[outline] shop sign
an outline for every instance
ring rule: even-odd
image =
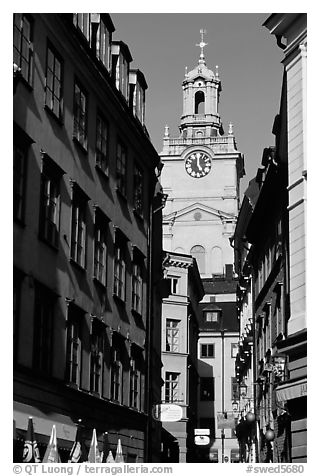
[[[152,411],[153,418],[157,421],[166,422],[173,422],[180,421],[183,415],[183,411],[181,406],[174,404],[159,404],[153,406]]]
[[[194,429],[194,434],[197,435],[201,436],[206,435],[210,435],[210,429]]]
[[[210,437],[205,435],[196,435],[194,439],[195,444],[201,446],[210,444]]]

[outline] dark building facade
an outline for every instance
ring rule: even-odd
[[[111,38],[115,29],[109,14],[14,14],[14,21],[14,211],[14,387],[15,460],[19,462],[29,414],[33,419],[41,456],[48,442],[52,424],[56,425],[61,462],[67,461],[78,423],[82,425],[85,442],[89,442],[94,427],[101,445],[103,432],[108,432],[110,447],[113,451],[120,437],[126,462],[160,460],[161,425],[151,419],[152,403],[160,400],[161,380],[161,305],[160,284],[162,277],[162,195],[158,180],[161,169],[160,160],[150,141],[145,124],[145,93],[147,85],[142,72],[129,66],[132,60],[128,46]]]
[[[281,462],[306,462],[306,396],[307,392],[306,365],[305,278],[305,190],[306,174],[303,144],[304,140],[305,74],[306,46],[306,16],[302,14],[272,14],[264,24],[277,36],[277,42],[284,50],[286,55],[279,114],[275,118],[273,129],[275,145],[264,149],[260,168],[246,191],[239,215],[234,238],[235,260],[236,270],[239,276],[239,286],[237,291],[240,326],[240,344],[236,364],[236,374],[240,388],[247,388],[240,396],[240,400],[250,400],[251,405],[243,415],[238,431],[239,442],[242,449],[242,461]]]

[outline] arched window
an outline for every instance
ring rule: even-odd
[[[178,247],[174,249],[175,254],[176,253],[185,254],[185,252],[184,248],[180,247]]]
[[[192,257],[196,259],[198,266],[200,274],[205,274],[205,249],[203,246],[199,245],[196,245],[191,248],[190,253],[192,256]]]
[[[195,114],[204,114],[204,110],[205,96],[203,91],[197,91],[195,95]]]

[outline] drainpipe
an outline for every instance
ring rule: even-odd
[[[222,392],[221,395],[222,411],[224,414],[225,410],[225,404],[224,385],[224,381],[225,377],[224,374],[225,366],[224,345],[224,331],[225,330],[221,329],[222,347],[222,384],[221,388]],[[224,463],[224,456],[225,458],[224,452],[225,434],[224,429],[225,428],[221,429],[222,450],[222,463]]]

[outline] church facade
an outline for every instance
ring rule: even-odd
[[[213,71],[207,67],[204,54],[203,30],[201,31],[200,56],[197,65],[190,72],[186,70],[182,84],[183,94],[183,111],[180,122],[178,137],[171,137],[168,125],[165,129],[162,150],[159,154],[164,165],[161,182],[163,187],[163,191],[168,197],[163,219],[163,246],[166,251],[190,255],[196,259],[205,290],[205,295],[200,304],[201,315],[198,339],[198,428],[208,429],[210,444],[197,448],[198,461],[227,462],[236,451],[237,441],[233,435],[233,429],[221,429],[218,421],[221,415],[232,411],[234,363],[231,347],[235,348],[238,341],[238,324],[236,316],[236,280],[233,273],[233,251],[229,240],[234,232],[239,206],[239,182],[244,173],[244,156],[238,151],[231,122],[225,134],[219,112],[219,99],[222,90],[218,67]]]

